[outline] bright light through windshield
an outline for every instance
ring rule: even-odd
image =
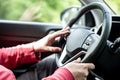
[[[120,14],[120,0],[104,0],[110,7],[116,14]]]

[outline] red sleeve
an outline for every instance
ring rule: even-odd
[[[15,67],[19,66],[23,64],[37,62],[38,60],[38,58],[36,56],[32,46],[30,45],[18,45],[18,46],[6,48],[1,48],[0,51],[0,65],[2,65],[10,69],[17,68]]]
[[[73,76],[69,70],[65,68],[60,68],[56,70],[53,75],[47,77],[42,79],[43,80],[75,80]]]
[[[14,76],[13,72],[6,68],[1,65],[0,66],[0,80],[16,80],[15,76]]]

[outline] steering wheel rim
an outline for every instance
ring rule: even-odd
[[[88,62],[92,61],[94,57],[95,57],[97,52],[100,50],[102,50],[104,46],[105,46],[111,30],[111,16],[109,10],[105,4],[98,2],[94,2],[92,3],[91,3],[81,8],[77,15],[78,16],[76,16],[72,19],[70,21],[67,25],[68,26],[71,28],[76,21],[80,18],[81,18],[82,15],[89,11],[94,9],[98,9],[102,11],[103,15],[103,23],[102,27],[101,34],[98,41],[92,44],[93,48],[90,48],[82,59],[81,62]],[[61,60],[60,62],[61,55],[62,54],[64,54],[64,50],[67,50],[66,49],[65,45],[64,48],[65,49],[61,52],[61,54],[56,54],[56,62],[59,68],[60,67],[64,65],[72,60],[76,57],[76,59],[79,54],[78,54],[74,56],[70,58],[72,59],[70,59],[65,62],[63,64]],[[81,54],[84,52],[78,52]],[[89,34],[95,34],[93,33],[89,32],[91,33]],[[70,40],[66,40],[66,42],[68,41]],[[68,36],[69,38],[69,35]]]

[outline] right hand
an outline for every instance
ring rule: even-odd
[[[70,31],[70,28],[68,27],[66,27],[61,30],[55,32],[46,36],[39,40],[33,43],[33,47],[36,52],[50,52],[48,51],[53,52],[60,52],[61,50],[61,48],[59,47],[52,46],[52,43],[59,41],[60,37],[63,36],[67,35]]]
[[[89,71],[87,71],[95,68],[95,65],[92,63],[80,63],[81,59],[79,57],[78,59],[73,61],[69,63],[64,66],[66,68],[71,72],[75,79],[76,80],[87,80],[87,75],[88,77]]]

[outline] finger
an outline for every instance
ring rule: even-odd
[[[79,58],[75,61],[80,62],[81,62],[81,58]]]
[[[70,33],[70,31],[68,27],[66,27],[66,31],[62,33],[59,35],[57,36],[59,37],[54,36],[56,37],[55,40],[57,43],[60,39],[60,36],[63,36],[69,33]]]
[[[50,35],[52,39],[55,39],[57,37],[62,36],[69,33],[69,31],[70,33],[69,28],[68,28],[61,30],[57,31]]]
[[[61,48],[57,47],[53,47],[47,46],[44,48],[44,52],[61,52],[62,51]]]
[[[88,69],[94,69],[95,67],[96,66],[92,63],[84,63]]]
[[[81,59],[82,58],[78,58],[72,62],[79,63],[80,63]]]
[[[61,37],[56,37],[55,40],[55,42],[59,42],[60,38]]]
[[[60,30],[62,31],[58,31],[53,34],[53,36],[58,37],[59,36],[63,36],[71,31],[67,30]]]
[[[67,26],[62,29],[71,29],[69,28],[71,27]]]

